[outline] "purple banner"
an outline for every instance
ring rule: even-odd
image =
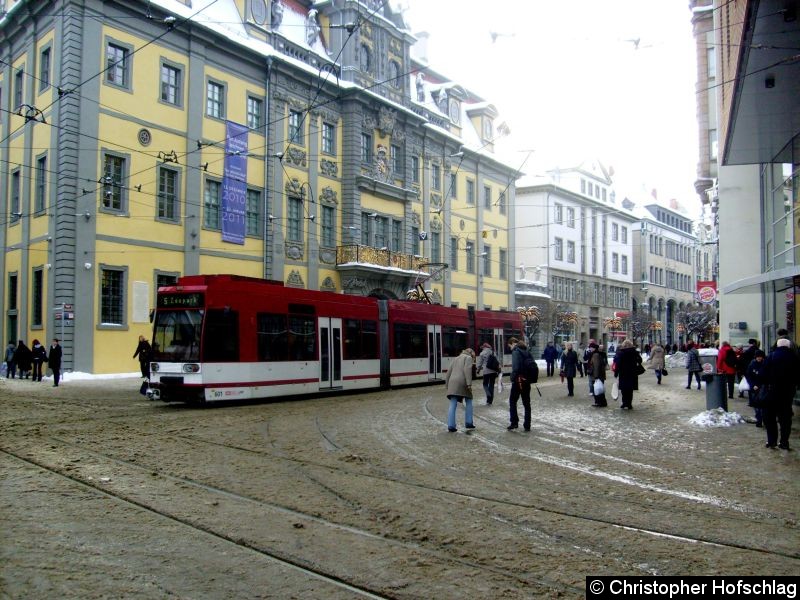
[[[247,194],[246,195],[248,139],[248,128],[227,120],[226,127],[225,154],[222,187],[222,202],[221,206],[222,226],[222,241],[243,245],[245,238]]]

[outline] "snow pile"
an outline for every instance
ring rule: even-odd
[[[669,355],[666,357],[665,362],[666,366],[670,368],[674,368],[685,367],[686,353],[680,351]]]
[[[721,408],[716,408],[699,414],[689,419],[690,423],[703,427],[728,427],[747,422],[742,416],[735,412],[727,412]]]

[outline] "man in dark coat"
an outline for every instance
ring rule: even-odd
[[[150,376],[150,360],[152,351],[151,346],[144,336],[140,334],[138,345],[133,357],[134,358],[139,358],[140,366],[142,377],[149,380]]]
[[[621,408],[624,409],[632,410],[632,405],[633,391],[638,390],[638,376],[641,370],[642,358],[631,341],[626,339],[621,345],[619,350],[615,354],[614,362],[616,366],[614,370],[615,377],[618,378],[618,383],[621,399]]]
[[[558,356],[558,350],[554,347],[553,342],[548,342],[546,347],[542,355],[542,359],[545,360],[547,368],[547,377],[553,376],[554,372],[554,365],[556,360]]]
[[[563,374],[567,381],[567,386],[568,396],[574,396],[574,379],[578,371],[579,358],[578,355],[573,348],[572,344],[567,344],[566,348],[561,358],[561,363],[560,367]]]
[[[531,425],[531,404],[530,399],[531,383],[522,376],[524,363],[526,359],[532,359],[524,342],[520,341],[516,338],[511,338],[508,343],[512,348],[511,388],[509,397],[510,425],[506,428],[509,430],[517,429],[519,425],[519,419],[517,407],[517,402],[521,396],[524,414],[523,419],[523,426],[525,431],[530,431]]]
[[[790,339],[780,338],[775,349],[766,360],[765,381],[770,387],[769,399],[763,410],[763,421],[767,434],[766,448],[775,448],[776,442],[778,447],[785,450],[789,450],[789,437],[791,429],[792,415],[792,405],[796,389],[800,381],[800,360],[791,348]],[[780,427],[780,438],[778,441],[778,427]]]
[[[52,370],[54,379],[53,387],[58,387],[60,379],[60,375],[62,356],[62,349],[57,338],[54,338],[50,349],[48,360],[48,367]]]
[[[32,367],[32,352],[22,340],[19,340],[15,354],[15,360],[19,373],[21,379],[27,379],[30,375]]]

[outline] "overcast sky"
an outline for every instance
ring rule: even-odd
[[[699,213],[699,202],[693,188],[697,161],[697,132],[695,98],[696,62],[688,0],[399,0],[411,30],[429,32],[428,57],[432,68],[469,87],[495,105],[512,130],[511,144],[518,150],[536,149],[523,168],[529,175],[554,166],[573,166],[585,159],[597,159],[614,169],[618,195],[634,195],[657,188],[659,200],[675,198],[695,216]],[[528,153],[519,151],[519,168]]]

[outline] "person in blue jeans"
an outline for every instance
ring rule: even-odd
[[[453,362],[445,377],[447,396],[450,402],[448,417],[448,432],[457,432],[456,421],[456,414],[457,404],[463,401],[465,408],[465,429],[474,429],[472,397],[472,372],[475,359],[475,352],[470,348],[466,348]]]

